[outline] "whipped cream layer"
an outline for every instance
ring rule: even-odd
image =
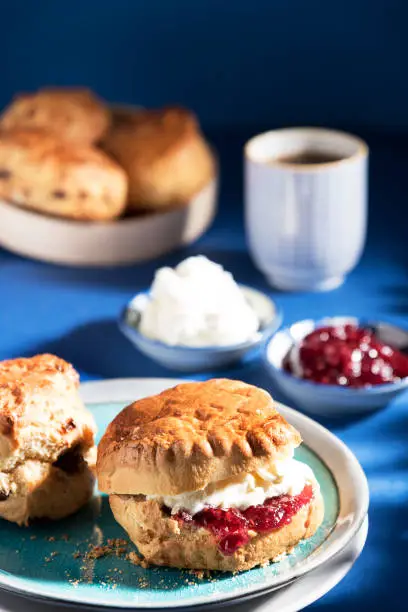
[[[231,274],[215,263],[203,256],[194,256],[186,259],[175,268],[164,267],[157,271],[151,289],[149,298],[137,296],[131,305],[141,310],[140,331],[144,336],[172,345],[197,347],[231,345],[245,342],[251,339],[259,328],[259,319],[254,310],[246,300],[244,295]]]
[[[300,494],[307,483],[316,483],[313,472],[309,466],[292,458],[275,462],[275,463],[267,468],[259,468],[256,472],[240,474],[236,477],[211,484],[201,490],[173,496],[147,496],[147,499],[156,500],[171,509],[171,513],[175,514],[182,510],[186,511],[193,515],[209,506],[223,509],[234,508],[244,510],[249,507],[263,504],[266,499],[285,494],[292,496]]]

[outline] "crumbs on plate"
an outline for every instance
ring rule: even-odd
[[[127,552],[127,548],[128,544],[127,540],[119,538],[115,538],[113,539],[108,539],[106,545],[95,545],[89,544],[89,549],[87,553],[83,556],[88,559],[96,559],[107,556],[114,555],[118,557],[123,555]],[[82,556],[80,552],[78,556]]]
[[[202,580],[205,578],[210,578],[211,576],[211,571],[209,570],[197,570],[191,569],[193,570],[189,570],[189,574],[194,576],[195,577],[200,580]]]

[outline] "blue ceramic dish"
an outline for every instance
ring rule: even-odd
[[[336,325],[342,323],[349,323],[372,328],[379,339],[393,347],[403,351],[408,348],[408,331],[385,322],[374,322],[353,317],[337,317],[318,320],[303,320],[281,330],[268,340],[264,349],[264,360],[273,380],[286,397],[295,403],[299,408],[303,408],[311,413],[327,416],[346,416],[358,412],[369,412],[385,406],[402,392],[408,388],[408,377],[397,382],[378,385],[366,388],[352,388],[333,385],[324,385],[299,378],[289,373],[283,369],[283,361],[292,346],[300,341],[313,330],[326,325]]]
[[[233,605],[238,601],[274,590],[301,576],[306,583],[310,570],[326,568],[348,546],[363,523],[368,507],[368,486],[361,468],[350,450],[332,434],[305,416],[281,405],[278,410],[302,433],[304,444],[296,450],[296,457],[311,467],[319,483],[325,506],[324,521],[313,537],[298,544],[293,553],[276,563],[235,574],[216,572],[202,578],[196,577],[187,570],[154,566],[146,568],[131,564],[126,555],[135,550],[110,510],[108,497],[96,492],[92,502],[76,514],[61,521],[32,523],[29,528],[23,528],[3,520],[0,521],[0,588],[27,596],[30,600],[39,599],[36,610],[46,610],[45,599],[70,604],[79,610],[83,606],[95,609],[162,611],[168,609],[173,611],[200,610],[210,605],[214,610],[220,604],[233,603],[231,610],[238,609]],[[133,401],[162,391],[182,380],[151,379],[122,379],[102,381],[81,386],[81,395],[95,418],[99,432],[98,441],[109,423],[123,407]],[[125,539],[123,555],[110,554],[96,559],[88,556],[90,548],[107,544],[109,539]],[[24,610],[29,606],[21,600],[21,605],[14,608]],[[295,609],[296,600],[290,609]]]
[[[263,341],[278,329],[282,320],[282,316],[275,303],[264,293],[244,285],[239,285],[245,297],[257,314],[260,321],[260,327],[252,339],[246,342],[235,345],[207,347],[199,347],[171,346],[156,340],[151,339],[143,335],[139,330],[141,311],[134,306],[133,300],[126,306],[119,319],[119,326],[124,334],[141,352],[162,365],[172,370],[196,372],[221,368],[238,361],[250,352],[259,347]],[[133,298],[143,295],[149,297],[149,291],[142,291]]]

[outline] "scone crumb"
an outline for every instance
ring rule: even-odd
[[[197,579],[202,580],[205,578],[209,578],[211,575],[211,574],[210,570],[190,570],[189,573],[197,578]]]
[[[90,545],[90,549],[87,554],[86,552],[85,558],[90,559],[96,559],[105,556],[112,553],[112,549],[108,546],[94,546]]]
[[[31,535],[30,538],[30,540],[36,540],[37,538],[37,536],[35,535]]]
[[[136,552],[132,551],[128,553],[127,558],[132,564],[139,566],[145,569],[149,569],[150,565],[145,559],[139,556]]]
[[[128,543],[128,541],[124,539],[118,538],[114,538],[116,539],[108,539],[107,542],[108,546],[110,546],[114,548],[122,547],[126,547]]]
[[[85,558],[90,559],[95,559],[106,556],[111,555],[115,555],[118,557],[124,555],[127,551],[127,547],[128,543],[125,539],[116,538],[107,540],[107,545],[96,545],[89,544],[89,551],[85,554]]]
[[[74,559],[77,559],[81,557],[82,556],[80,552],[78,551],[77,551],[72,554],[72,555]]]
[[[53,536],[48,536],[46,539],[50,542],[55,542],[56,540],[57,539]]]
[[[53,558],[59,555],[59,552],[57,551],[52,551],[50,555]]]
[[[150,586],[148,581],[144,578],[140,577],[139,579],[138,577],[138,584],[139,588],[148,588]]]

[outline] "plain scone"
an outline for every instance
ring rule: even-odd
[[[95,425],[92,415],[87,411],[78,394],[79,377],[71,365],[56,356],[46,354],[28,358],[23,358],[0,362],[0,517],[23,525],[36,518],[60,519],[73,513],[86,503],[92,495],[94,483],[94,467],[96,450],[94,445]]]
[[[206,382],[181,384],[158,395],[138,401],[124,409],[109,426],[98,447],[97,469],[99,488],[110,495],[110,504],[116,520],[122,525],[147,561],[154,564],[186,568],[228,571],[240,571],[268,562],[291,550],[301,540],[313,535],[323,520],[324,506],[318,483],[313,477],[309,483],[313,491],[312,499],[293,516],[290,523],[268,533],[254,533],[248,543],[241,546],[232,554],[224,556],[209,530],[178,519],[154,497],[173,496],[203,489],[209,485],[245,473],[252,473],[277,461],[291,457],[294,448],[301,443],[301,436],[276,410],[274,402],[267,392],[245,383],[223,379],[215,379]]]
[[[112,126],[103,142],[104,149],[117,160],[127,173],[129,181],[128,206],[130,210],[159,210],[186,205],[194,196],[214,179],[215,169],[214,157],[200,130],[197,120],[191,112],[185,109],[176,107],[169,107],[165,109],[133,111],[125,110],[114,112]]]
[[[23,129],[41,129],[54,134],[59,138],[80,145],[86,145],[98,142],[104,135],[110,125],[110,113],[106,105],[89,90],[85,88],[45,88],[33,93],[18,94],[0,116],[0,129],[4,130]]]
[[[123,170],[102,151],[86,145],[78,146],[62,141],[55,136],[39,130],[18,129],[0,132],[0,198],[15,204],[50,215],[80,220],[104,221],[116,218],[122,213],[126,205],[127,189],[127,179]]]

